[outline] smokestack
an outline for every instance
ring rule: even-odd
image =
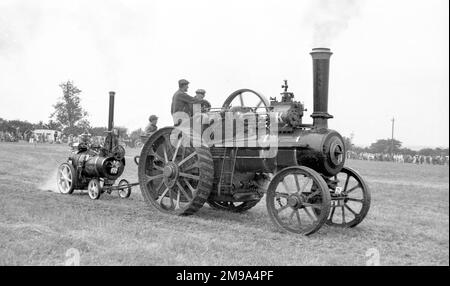
[[[109,110],[108,127],[108,131],[112,131],[112,130],[114,126],[114,103],[115,93],[114,91],[110,91],[109,94]]]
[[[329,67],[330,59],[332,52],[327,48],[314,48],[310,54],[311,54],[313,61],[313,97],[314,101],[313,106],[313,113],[311,116],[313,119],[313,125],[319,129],[324,128],[328,128],[327,120],[334,117],[328,113],[328,94],[329,72]]]

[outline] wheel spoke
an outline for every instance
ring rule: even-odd
[[[180,176],[196,180],[198,181],[200,178],[200,176],[187,173],[181,172],[179,174]]]
[[[276,192],[275,195],[276,198],[288,198],[289,196],[289,194],[282,193]]]
[[[164,168],[160,166],[153,164],[153,168],[160,171],[164,171]]]
[[[341,206],[342,216],[342,223],[345,224],[346,224],[345,217],[345,210],[344,206]]]
[[[162,200],[166,195],[167,193],[170,189],[166,187],[166,188],[161,195],[161,200],[159,201],[163,201]]]
[[[180,190],[182,189],[179,189],[178,193],[177,191],[176,207],[174,207],[180,209],[180,199],[181,195]]]
[[[358,182],[358,184],[347,191],[346,194],[348,194],[360,187],[361,186]]]
[[[303,206],[308,207],[315,208],[321,210],[322,208],[323,207],[319,204],[313,204],[307,203],[303,203]]]
[[[344,205],[346,209],[347,208],[356,218],[357,214],[351,207],[350,209],[350,205],[349,207],[347,204]]]
[[[167,164],[168,161],[168,156],[166,148],[166,146],[164,145],[162,146],[164,155],[164,159]]]
[[[155,158],[159,161],[160,161],[164,163],[167,163],[167,160],[166,160],[158,154],[156,152],[152,151],[150,152],[150,156],[156,157]]]
[[[192,186],[189,181],[185,178],[183,178],[184,181],[190,190],[193,196],[195,196],[196,192],[196,191]]]
[[[61,171],[61,175],[64,179],[65,180],[69,180],[68,175],[69,174],[66,174],[62,172]]]
[[[182,142],[182,138],[179,138],[178,142],[175,149],[172,159],[172,161],[175,161],[176,157]]]
[[[157,195],[159,194],[159,191],[164,184],[164,180],[161,180],[160,184],[157,186],[155,190]]]
[[[186,192],[180,183],[177,181],[177,183],[176,183],[180,191],[182,192],[186,199],[188,199],[190,202],[192,199]]]
[[[263,104],[263,102],[261,99],[260,101],[257,105],[256,108],[258,108],[262,105],[260,104]]]
[[[175,209],[175,205],[173,199],[173,191],[171,188],[169,191],[169,196],[170,204],[172,209]]]
[[[192,153],[186,157],[181,161],[178,163],[178,165],[179,167],[188,161],[196,155],[196,152],[194,152]]]
[[[348,198],[347,199],[347,200],[356,202],[363,203],[363,200],[362,199]]]
[[[310,217],[313,222],[316,221],[316,220],[307,208],[303,208],[303,209],[309,217]]]
[[[289,224],[290,224],[293,218],[295,213],[296,213],[296,209],[292,209],[292,211],[289,217],[288,225]]]
[[[317,191],[316,191],[308,195],[306,198],[307,201],[314,197],[315,196],[321,193],[321,191],[319,190]]]
[[[146,184],[147,184],[152,181],[159,178],[163,178],[165,176],[162,174],[157,174],[159,175],[151,176],[146,175]]]
[[[182,170],[185,172],[187,172],[197,168],[199,168],[199,166],[197,162],[193,164],[192,164],[185,169]]]
[[[306,181],[301,188],[299,192],[302,193],[303,191],[301,190],[305,190],[308,184],[310,183],[311,179],[307,177],[306,176]]]
[[[297,190],[297,192],[300,192],[301,191],[300,186],[297,175],[295,174],[293,174]]]
[[[278,214],[279,213],[288,208],[290,206],[287,204],[283,206],[280,207],[282,208],[277,209]]]
[[[332,222],[333,217],[335,212],[336,207],[332,206],[332,208],[329,220],[330,221]]]
[[[348,173],[347,176],[344,186],[344,193],[347,189],[350,178],[350,176]]]
[[[299,229],[301,226],[301,222],[299,210],[297,208],[296,213],[297,220],[299,224]]]
[[[240,103],[243,108],[244,104],[242,93],[240,93],[239,96]]]

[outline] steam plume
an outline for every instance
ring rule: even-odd
[[[361,6],[364,1],[362,0],[319,0],[317,1],[313,1],[314,3],[308,17],[313,25],[313,43],[314,47],[329,47],[335,38],[348,28],[351,19],[359,15]]]

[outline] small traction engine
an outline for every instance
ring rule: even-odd
[[[72,194],[75,189],[83,190],[87,190],[91,199],[99,199],[100,195],[105,192],[110,193],[117,190],[121,198],[127,198],[131,195],[131,187],[138,184],[131,184],[125,179],[120,180],[117,186],[114,186],[115,181],[122,175],[125,167],[125,148],[119,144],[117,130],[113,129],[114,105],[115,92],[110,92],[110,98],[108,128],[107,134],[103,144],[92,144],[86,135],[81,135],[81,141],[72,146],[73,150],[67,161],[59,166],[57,176],[57,185],[60,192],[64,194]]]

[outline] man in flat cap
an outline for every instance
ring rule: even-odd
[[[179,88],[175,93],[173,96],[171,108],[171,113],[172,115],[177,112],[184,112],[190,116],[188,117],[193,117],[193,104],[197,104],[195,103],[201,104],[202,100],[192,97],[187,94],[187,91],[189,87],[189,83],[186,79],[182,79],[178,81],[179,87]]]
[[[197,91],[196,89],[196,94],[194,98],[200,100],[202,100],[201,105],[201,111],[204,112],[208,112],[211,107],[211,104],[206,100],[204,98],[206,94],[206,91],[203,89],[198,89]]]

